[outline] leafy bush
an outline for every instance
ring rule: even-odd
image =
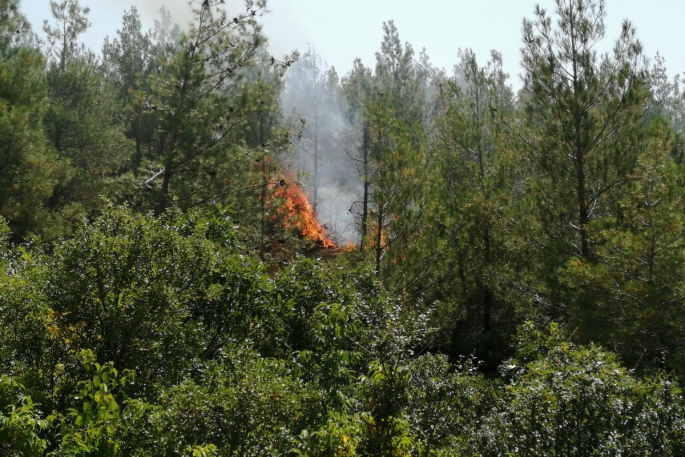
[[[672,456],[681,455],[685,434],[682,390],[666,377],[639,379],[621,366],[616,356],[594,345],[578,346],[565,340],[557,325],[552,327],[549,335],[544,335],[529,324],[520,331],[519,355],[502,365],[502,373],[507,380],[495,410],[485,417],[482,428],[474,431],[474,446],[486,455],[605,455],[638,456],[649,455]]]

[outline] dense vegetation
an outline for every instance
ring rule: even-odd
[[[631,24],[626,22],[611,54],[599,56],[593,47],[605,35],[603,0],[558,0],[555,16],[537,8],[523,28],[524,88],[514,94],[496,51],[482,67],[471,50],[461,50],[453,75],[432,66],[425,52],[417,56],[389,21],[373,69],[358,61],[342,78],[313,52],[271,57],[259,23],[267,0],[246,0],[242,15],[228,16],[220,0],[195,1],[194,25],[182,32],[164,8],[152,31],[144,32],[135,6],[125,13],[117,38],[106,40],[99,56],[77,43],[88,26],[88,11],[75,0],[51,1],[53,18],[44,24],[45,40],[32,33],[15,0],[0,1],[0,455],[191,456],[617,455],[685,456],[685,404],[681,380],[685,372],[685,176],[682,129],[685,110],[678,82],[667,79],[663,59],[647,62]],[[326,228],[313,223],[314,209]]]

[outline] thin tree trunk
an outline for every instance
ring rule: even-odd
[[[487,284],[482,284],[483,292],[483,328],[484,332],[489,332],[491,328],[491,319],[493,299],[493,295],[491,289]],[[486,228],[483,235],[485,250],[485,267],[488,268],[491,262],[491,246],[489,230],[490,229]]]
[[[589,259],[590,255],[589,243],[588,222],[589,218],[586,203],[586,195],[583,156],[582,151],[578,151],[579,156],[577,160],[578,162],[577,168],[578,176],[578,197],[581,243],[581,257],[585,260]]]
[[[139,133],[136,127],[135,139],[136,145],[136,151],[134,160],[133,169],[134,177],[137,178],[138,176],[138,171],[140,164],[142,160],[141,153],[141,142]]]
[[[262,174],[261,193],[260,197],[261,215],[260,242],[260,255],[262,258],[264,253],[265,247],[266,225],[266,208],[267,186],[268,185],[265,155],[262,155]]]
[[[590,256],[588,227],[589,217],[587,209],[584,169],[584,163],[585,157],[581,132],[582,112],[579,99],[579,93],[580,87],[578,81],[578,52],[576,46],[576,35],[575,23],[571,14],[571,43],[573,55],[573,72],[574,104],[573,109],[575,128],[575,161],[577,177],[577,190],[581,243],[581,255],[584,260],[588,260]]]
[[[319,160],[318,145],[318,112],[315,119],[314,134],[314,159],[313,182],[313,202],[312,206],[315,212],[316,211],[318,202],[319,174],[319,165],[318,158]]]
[[[157,209],[157,214],[163,213],[166,209],[168,202],[168,197],[170,181],[173,173],[173,166],[174,154],[177,147],[177,143],[179,139],[179,130],[180,116],[182,115],[187,91],[185,82],[190,78],[187,75],[184,79],[183,88],[180,95],[179,106],[176,112],[176,117],[171,135],[171,139],[169,151],[166,159],[160,198]]]
[[[369,175],[369,168],[368,145],[369,141],[368,128],[364,123],[363,138],[362,142],[363,162],[364,169],[363,176],[363,198],[362,202],[363,206],[361,220],[361,236],[360,251],[364,251],[366,243],[368,228],[368,213],[369,191],[370,184]]]
[[[484,140],[485,120],[481,120],[480,99],[478,90],[476,91],[476,120],[478,123],[478,129],[479,133],[477,146],[480,184],[485,200],[489,201],[489,195],[486,190],[485,183],[484,150]],[[487,333],[491,328],[491,318],[492,312],[493,294],[489,286],[483,282],[481,272],[480,284],[483,294],[483,331]],[[485,249],[484,269],[488,270],[492,261],[491,250],[491,242],[489,230],[489,219],[486,220],[482,235]]]
[[[261,195],[260,203],[261,205],[260,251],[260,256],[263,260],[265,249],[266,225],[266,211],[267,207],[266,202],[268,181],[267,177],[266,154],[263,152],[261,162],[262,172]],[[264,144],[264,119],[261,115],[259,126],[259,138],[260,144]]]
[[[383,223],[384,215],[382,209],[378,207],[377,216],[377,229],[375,246],[376,256],[376,266],[375,270],[378,277],[381,272],[381,259],[383,247],[382,245]]]
[[[159,214],[163,213],[166,209],[168,201],[168,197],[170,181],[172,175],[171,166],[166,166],[164,171],[161,190],[162,194],[158,203],[157,213]]]

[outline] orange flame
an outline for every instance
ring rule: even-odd
[[[291,220],[298,229],[302,235],[325,248],[335,248],[336,244],[326,236],[326,229],[320,225],[316,217],[316,213],[303,192],[296,184],[290,183],[283,186],[284,182],[282,180],[280,186],[275,190],[275,195],[284,199],[284,208],[285,212],[283,220],[286,226],[290,225]]]

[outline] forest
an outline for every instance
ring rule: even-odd
[[[605,0],[557,0],[554,12],[532,5],[521,36],[522,88],[515,92],[497,51],[483,57],[461,48],[452,71],[433,67],[428,55],[403,42],[393,21],[381,24],[384,35],[371,67],[356,59],[352,70],[341,76],[313,50],[273,56],[259,20],[268,13],[266,0],[231,1],[240,14],[229,14],[224,0],[194,0],[192,25],[182,30],[164,7],[148,32],[135,5],[125,11],[116,36],[107,38],[97,53],[78,42],[89,26],[89,9],[75,0],[53,0],[40,37],[23,16],[19,0],[0,0],[0,456],[685,456],[685,154],[685,102],[678,77],[669,78],[663,58],[645,56],[633,25],[625,20],[618,37],[605,37]],[[601,40],[614,43],[609,54],[596,50]]]

